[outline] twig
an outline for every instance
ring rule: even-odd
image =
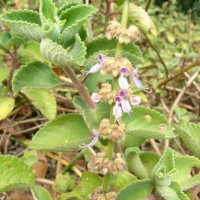
[[[62,153],[58,153],[58,158],[56,168],[56,178],[57,178],[60,172],[61,166]]]
[[[149,44],[156,53],[158,57],[164,68],[165,72],[166,78],[168,78],[168,70],[166,65],[159,52],[157,49],[152,43],[146,34],[146,33],[143,32],[143,33]]]
[[[145,9],[147,12],[151,4],[152,0],[148,0],[148,1],[146,5]]]
[[[192,83],[196,88],[200,93],[200,88],[196,82],[194,80]],[[190,77],[188,73],[186,72],[184,74],[189,80],[190,78]]]
[[[154,139],[149,139],[149,141],[152,147],[156,153],[160,156],[162,155],[162,154],[156,143]]]
[[[199,74],[199,70],[198,72],[194,73],[192,77],[190,78],[186,84],[185,88],[184,86],[183,88],[180,93],[179,93],[172,106],[170,110],[169,117],[169,122],[171,123],[173,117],[173,113],[175,109],[175,108],[178,104],[184,94],[186,90],[192,83],[198,75]]]
[[[73,166],[72,169],[80,178],[82,175],[82,173],[77,167]],[[58,156],[52,153],[48,152],[47,151],[46,155],[51,158],[55,160],[58,160]],[[70,163],[65,160],[61,159],[61,163],[66,166],[70,165],[68,164]]]
[[[168,78],[158,84],[157,88],[159,88],[164,85],[170,81],[174,79],[178,76],[182,74],[190,69],[199,65],[200,65],[200,60],[198,60],[182,68],[178,71],[174,73],[175,75]]]
[[[50,186],[54,185],[54,182],[50,180],[41,178],[37,178],[37,182],[43,184],[52,185]]]

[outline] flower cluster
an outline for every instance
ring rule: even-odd
[[[102,188],[103,187],[97,187],[90,195],[90,197],[89,195],[90,200],[116,200],[117,196],[117,193],[113,190],[115,189],[110,188],[112,189],[109,189],[109,191],[105,193]]]
[[[104,138],[102,139],[112,140],[110,141],[115,142],[119,140],[124,138],[125,136],[125,132],[126,128],[124,123],[119,123],[121,124],[115,123],[111,124],[109,119],[103,119],[100,124],[99,131],[100,137]]]
[[[135,42],[139,41],[140,37],[139,36],[139,29],[135,26],[133,25],[128,28],[129,29],[122,28],[120,23],[116,21],[110,21],[106,30],[106,36],[109,40],[112,39],[118,39],[119,43],[123,43],[127,44],[131,42],[131,41]]]
[[[104,83],[100,89],[98,93],[93,93],[92,96],[92,100],[96,103],[97,103],[101,100],[106,101],[110,103],[114,102],[115,104],[113,108],[113,114],[115,117],[115,121],[117,121],[121,117],[123,112],[130,114],[131,110],[131,105],[134,106],[138,105],[142,102],[140,97],[133,94],[130,87],[128,79],[128,77],[133,79],[132,80],[137,87],[142,90],[148,93],[152,91],[148,88],[144,87],[138,77],[138,68],[133,68],[129,60],[125,58],[118,59],[120,60],[115,60],[115,58],[109,58],[111,57],[106,58],[101,54],[100,53],[99,58],[100,63],[97,64],[92,67],[87,73],[93,73],[99,71],[104,74],[109,73],[113,74],[113,76],[118,77],[119,90],[118,91],[112,90],[112,86],[108,83]]]
[[[88,169],[89,167],[90,171],[93,171],[100,174],[104,174],[104,175],[108,173],[111,174],[115,174],[120,171],[124,170],[124,161],[120,153],[118,153],[114,155],[114,159],[110,160],[107,156],[107,152],[99,152],[90,160],[88,164]]]

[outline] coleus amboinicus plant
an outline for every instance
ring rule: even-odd
[[[15,10],[1,15],[0,19],[6,24],[10,25],[15,32],[38,42],[38,46],[45,59],[41,61],[33,61],[22,66],[15,74],[12,81],[12,86],[15,96],[20,92],[24,93],[41,112],[45,116],[51,121],[37,132],[30,144],[30,148],[45,151],[65,152],[83,148],[92,148],[98,141],[104,145],[105,151],[95,154],[89,162],[88,167],[92,172],[84,172],[78,185],[70,193],[63,193],[61,199],[115,199],[122,200],[156,199],[163,198],[167,200],[176,199],[190,199],[189,189],[199,184],[200,180],[200,174],[192,176],[190,172],[192,167],[200,167],[200,160],[195,157],[181,155],[170,148],[166,149],[161,156],[151,152],[141,151],[138,147],[147,139],[170,139],[175,137],[173,130],[164,116],[156,111],[139,105],[142,100],[141,90],[151,92],[149,88],[143,86],[138,74],[137,64],[143,61],[140,49],[134,43],[139,40],[139,27],[141,31],[150,31],[152,22],[149,16],[142,8],[138,7],[126,0],[117,3],[123,7],[121,19],[121,24],[116,21],[110,21],[106,33],[107,38],[98,38],[86,44],[87,34],[85,30],[86,20],[98,10],[90,5],[82,4],[78,1],[68,1],[58,9],[51,0],[41,0],[39,13],[28,10]],[[2,156],[0,158],[0,191],[7,191],[18,188],[30,187],[35,199],[52,199],[47,191],[43,188],[37,186],[32,170],[25,162],[13,156]],[[75,97],[73,103],[80,110],[80,114],[67,114],[56,118],[56,103],[53,94],[54,86],[60,83],[60,79],[51,69],[52,64],[64,70],[74,84],[80,95]],[[186,123],[181,127],[177,127],[177,131],[188,147],[198,158],[199,140],[199,126],[191,123]],[[73,66],[82,66],[83,64],[86,69],[85,73],[88,78],[84,86],[73,71]],[[125,157],[119,152],[114,152],[114,144],[126,148]],[[99,88],[97,82],[101,82]],[[133,21],[135,25],[129,23]]]

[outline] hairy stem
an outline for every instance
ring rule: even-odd
[[[63,70],[71,80],[73,83],[75,88],[77,89],[84,100],[90,108],[94,109],[96,108],[96,104],[93,102],[89,93],[85,86],[81,83],[74,72],[70,66],[65,67],[67,68],[63,68]]]
[[[128,18],[129,4],[129,0],[125,0],[122,14],[121,25],[122,28],[127,28]],[[104,192],[107,192],[109,190],[110,174],[106,174],[104,177],[103,182],[103,188]],[[108,141],[108,157],[109,159],[113,159],[114,143],[112,141]],[[120,44],[119,41],[116,48],[115,57],[116,59],[121,57],[122,56],[123,44]],[[113,89],[116,90],[118,89],[118,82],[117,78],[114,78],[113,81]],[[110,117],[110,122],[113,123],[114,123],[114,116],[111,110]]]

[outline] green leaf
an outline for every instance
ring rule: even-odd
[[[23,48],[20,49],[20,55],[28,55],[33,61],[33,59],[36,60],[43,62],[47,60],[43,57],[43,56],[40,51],[40,44],[38,42],[34,41],[30,41],[26,42],[26,43]]]
[[[156,189],[157,191],[161,196],[162,197],[166,200],[180,200],[177,194],[174,190],[169,187],[163,186],[157,186]]]
[[[42,114],[47,118],[50,120],[54,119],[56,117],[57,111],[56,101],[55,97],[51,91],[45,88],[38,88],[26,87],[22,89],[22,93],[24,93],[27,97],[37,109],[39,109]]]
[[[143,32],[147,34],[150,33],[154,36],[157,36],[157,32],[155,26],[153,22],[148,14],[142,7],[134,5],[133,3],[130,3],[129,10],[129,21],[133,23],[134,25],[138,26],[139,29],[143,31]]]
[[[186,122],[176,127],[176,130],[179,135],[185,144],[196,156],[200,158],[200,125],[194,123]]]
[[[107,118],[109,118],[110,115],[110,111],[111,107],[108,103],[105,103],[103,102],[97,105],[96,109],[92,109],[89,107],[87,105],[80,97],[76,96],[75,95],[73,102],[76,108],[77,107],[80,111],[86,123],[91,130],[94,129],[98,129],[99,127],[99,125],[102,119]]]
[[[80,36],[77,34],[76,33],[75,39],[75,43],[71,49],[70,50],[69,54],[71,55],[74,62],[75,63],[79,65],[83,65],[85,63],[86,57],[85,59],[86,53],[86,47],[84,43],[83,41],[82,43]]]
[[[153,184],[151,180],[141,180],[137,181],[134,181],[134,182],[130,184],[125,187],[118,193],[117,200],[133,200],[133,196],[134,198],[134,200],[140,200],[144,199],[149,195],[151,194],[153,188]]]
[[[71,151],[75,149],[80,148],[80,145],[83,145],[90,142],[91,138],[91,136],[90,132],[83,119],[80,115],[76,114],[68,114],[56,118],[48,123],[47,125],[40,129],[32,139],[30,143],[30,148],[38,150],[46,151],[50,151],[61,152]]]
[[[75,6],[76,6],[82,3],[82,1],[80,0],[67,0],[66,2],[66,0],[62,3],[64,4],[59,8],[58,12],[58,16],[60,16],[62,13],[63,12],[70,8],[70,7]]]
[[[111,178],[110,185],[112,187],[117,187],[118,189],[122,189],[124,187],[137,180],[137,178],[133,175],[130,173],[126,171],[124,171],[117,173],[118,174],[112,176]]]
[[[117,41],[115,40],[108,40],[108,39],[104,37],[101,37],[94,40],[86,45],[87,47],[87,58],[94,54],[94,53],[98,52],[102,50],[111,50],[116,49],[117,43]],[[142,53],[139,47],[136,45],[132,43],[128,43],[130,44],[125,44],[123,48],[125,52],[127,52],[134,55],[139,58],[142,59]]]
[[[171,186],[170,184],[170,188],[171,188],[175,191],[176,191],[177,194],[180,200],[190,200],[188,196],[183,192],[181,187],[180,184],[179,184],[176,182],[172,182]]]
[[[0,96],[0,120],[5,119],[12,111],[14,107],[15,100],[12,98],[11,98],[4,96]]]
[[[154,167],[152,171],[152,176],[155,180],[157,186],[160,186],[164,188],[168,187],[171,183],[175,174],[177,171],[175,167],[175,155],[173,150],[169,148],[167,148],[162,156]]]
[[[158,161],[159,160],[159,156],[156,153],[152,152],[146,152],[142,151],[138,152],[134,150],[135,148],[129,148],[125,151],[127,152],[128,150],[128,154],[126,154],[127,160],[126,158],[127,162],[128,168],[133,171],[133,173],[140,177],[141,178],[151,178],[151,175],[153,168]],[[130,150],[132,149],[132,151]]]
[[[199,185],[200,183],[200,171],[198,174],[190,178],[186,179],[181,183],[183,190],[183,191],[188,190],[194,187]]]
[[[185,155],[187,156],[185,156],[180,155],[175,157],[175,164],[177,172],[174,177],[174,181],[179,182],[177,183],[183,184],[181,183],[185,181],[184,180],[188,179],[188,176],[189,178],[191,174],[191,170],[193,167],[197,167],[200,168],[200,160],[198,158],[191,156]]]
[[[123,120],[126,125],[127,131],[126,129],[127,134],[134,135],[135,137],[142,138],[153,138],[157,139],[174,138],[175,136],[171,127],[168,123],[167,119],[161,114],[158,112],[151,109],[140,106],[139,106],[132,108],[132,112],[131,115],[124,115]]]
[[[34,200],[52,200],[52,198],[50,194],[47,189],[44,188],[39,186],[35,186],[31,188],[31,192]]]
[[[51,69],[48,65],[38,61],[34,61],[36,62],[31,62],[27,64],[22,66],[15,74],[12,81],[12,85],[15,96],[22,88],[28,86],[26,87],[45,88],[51,88],[60,82],[59,78]]]
[[[65,11],[63,11],[60,17],[61,20],[66,20],[66,23],[64,24],[64,28],[71,26],[78,23],[86,21],[90,16],[98,11],[95,7],[88,5],[83,4],[81,5],[74,6],[70,8]]]
[[[8,68],[1,68],[0,71],[0,84],[2,82],[6,79],[7,79],[8,76],[10,72],[10,68],[6,67]]]
[[[89,200],[89,194],[95,189],[102,184],[102,178],[96,174],[91,172],[84,172],[82,176],[81,180],[76,188],[71,192],[62,194],[61,199],[62,200],[74,199],[81,200]]]
[[[14,190],[14,189],[27,188],[34,185],[35,183],[35,178],[32,169],[20,159],[14,156],[8,156],[0,155],[0,192],[4,192]]]
[[[55,5],[52,0],[40,0],[40,8],[39,15],[40,13],[40,18],[43,24],[50,20],[50,21],[55,22],[59,21],[58,20],[57,13],[57,9]]]
[[[39,41],[45,38],[45,34],[42,29],[40,20],[39,15],[38,13],[30,10],[12,10],[14,11],[7,12],[7,13],[0,16],[0,20],[10,25],[11,25],[12,28],[14,28],[15,32],[25,36],[25,37]]]
[[[97,73],[89,74],[85,82],[84,83],[87,88],[88,89],[90,93],[97,92],[99,88],[98,85],[101,83],[108,82],[106,81],[111,81],[113,77],[111,76],[113,75],[103,75],[99,72],[95,72]]]
[[[21,159],[21,160],[30,166],[32,166],[34,163],[38,161],[37,152],[34,150],[30,150],[26,151]]]
[[[75,41],[75,37],[76,33],[79,33],[81,31],[82,27],[82,23],[77,23],[79,24],[75,24],[74,26],[71,26],[65,29],[64,30],[60,35],[59,37],[60,41],[60,44],[62,44],[62,46],[66,47],[73,44]]]
[[[140,138],[133,136],[135,135],[130,135],[126,134],[125,138],[126,139],[122,141],[121,144],[126,148],[133,147],[137,147],[141,145],[141,144],[145,142],[145,139],[144,138]]]
[[[60,67],[68,65],[72,63],[72,56],[60,45],[56,43],[49,39],[43,39],[40,45],[40,50],[43,55],[45,58],[53,63],[58,65],[58,67]]]

